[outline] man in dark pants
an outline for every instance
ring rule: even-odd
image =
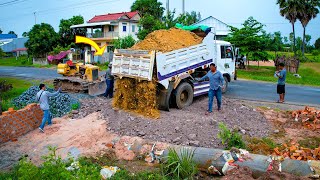
[[[277,78],[278,76],[277,92],[279,94],[279,98],[278,103],[284,103],[285,93],[285,89],[286,73],[286,69],[284,67],[284,63],[280,63],[279,65],[280,71],[277,71],[276,74]]]
[[[107,88],[106,89],[104,96],[105,97],[113,98],[114,82],[114,77],[111,73],[112,66],[111,62],[108,67],[109,67],[106,72],[105,76]]]
[[[221,72],[216,70],[216,66],[213,62],[211,65],[210,63],[210,70],[206,75],[202,77],[199,81],[203,81],[208,78],[209,78],[210,85],[210,89],[208,93],[209,98],[208,107],[206,114],[207,115],[212,112],[213,100],[215,96],[217,100],[218,110],[219,112],[221,109],[222,95],[222,91],[221,87],[222,87],[224,83],[224,79]]]

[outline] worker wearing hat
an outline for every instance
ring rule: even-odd
[[[104,97],[108,98],[107,97],[111,98],[113,97],[114,83],[114,77],[111,73],[112,67],[112,63],[109,63],[108,68],[106,71],[105,77],[106,81],[107,88],[106,89],[104,96]]]

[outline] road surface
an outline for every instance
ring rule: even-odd
[[[241,99],[248,100],[256,100],[260,101],[277,102],[278,96],[276,93],[276,84],[272,83],[252,81],[242,80],[238,80],[236,81],[232,81],[229,85],[229,89],[225,96],[228,97]],[[292,104],[307,105],[320,105],[320,88],[304,86],[290,85],[286,85],[286,93],[287,91],[286,99],[286,103]],[[23,67],[0,67],[0,77],[3,76],[16,77],[28,79],[39,79],[43,80],[48,79],[52,79],[57,77],[61,77],[61,75],[57,74],[55,69],[46,69]]]

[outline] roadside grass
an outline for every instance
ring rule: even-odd
[[[320,63],[302,63],[300,66],[298,73],[301,77],[301,78],[294,77],[291,73],[287,72],[287,76],[286,83],[291,84],[301,85],[316,86],[320,86]],[[253,80],[272,82],[277,82],[277,78],[274,77],[275,67],[267,66],[262,67],[254,66],[248,66],[250,67],[246,70],[238,69],[237,72],[238,78]]]
[[[16,57],[12,57],[4,58],[0,59],[0,66],[17,66],[28,67],[45,68],[49,68],[56,67],[56,65],[50,65],[52,64],[46,65],[32,64],[32,59],[30,56],[29,58],[26,56],[21,56],[16,59]]]
[[[40,82],[36,80],[31,80],[33,81],[20,79],[15,78],[5,77],[0,77],[0,81],[6,81],[7,84],[12,84],[12,89],[6,92],[1,93],[0,95],[1,101],[2,99],[1,106],[2,111],[6,111],[8,108],[13,107],[16,109],[11,102],[14,98],[20,95],[25,91],[30,88],[30,86],[34,85],[38,85]],[[50,85],[49,86],[50,88]]]
[[[320,62],[320,55],[316,55],[316,56],[310,53],[305,53],[305,56],[310,60],[314,62]],[[286,56],[294,56],[294,53],[292,52],[277,52],[277,55],[281,56],[285,55]],[[270,55],[271,58],[272,56],[272,59],[275,59],[275,52],[269,51],[266,52]]]

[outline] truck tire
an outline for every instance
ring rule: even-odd
[[[176,104],[179,109],[183,109],[183,108],[188,106],[192,104],[193,100],[193,90],[192,86],[188,83],[184,82],[185,83],[180,84],[176,90],[175,96]]]
[[[227,92],[228,88],[228,78],[226,76],[222,76],[224,77],[224,84],[222,88],[222,92],[223,94]]]

